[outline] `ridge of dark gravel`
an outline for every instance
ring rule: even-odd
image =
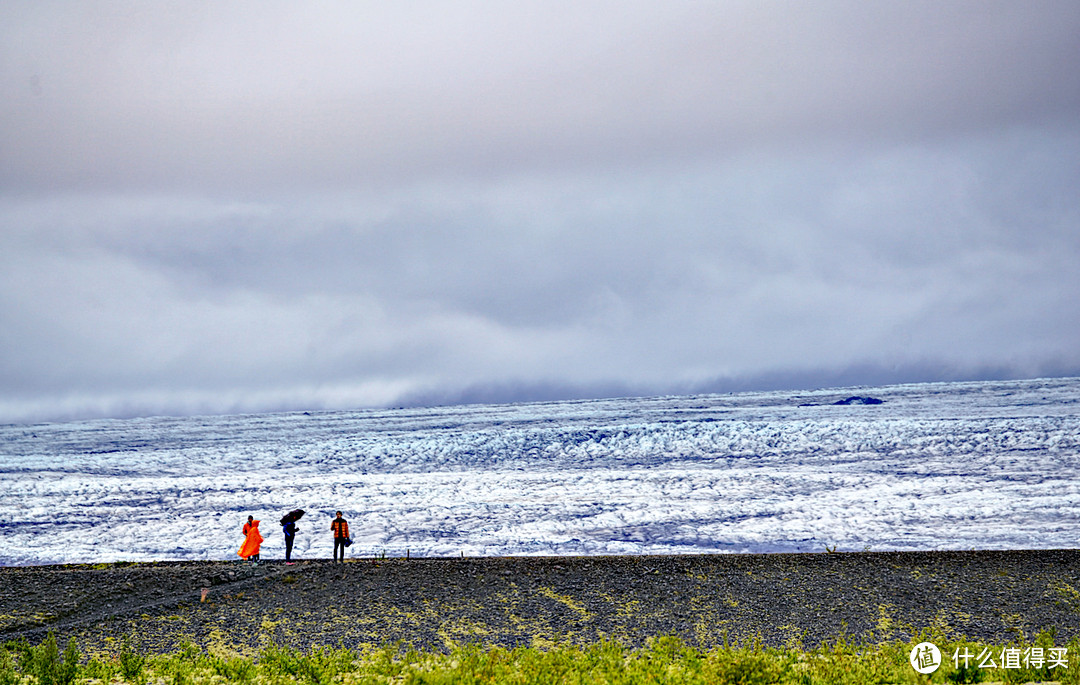
[[[799,554],[350,560],[343,564],[313,559],[288,566],[280,562],[169,562],[0,568],[0,641],[22,638],[37,642],[52,630],[62,641],[73,636],[85,653],[115,651],[121,638],[147,652],[171,652],[187,641],[205,649],[253,653],[268,643],[307,649],[320,645],[359,647],[401,642],[421,648],[444,649],[465,641],[507,647],[615,639],[630,645],[642,645],[649,637],[672,634],[700,646],[758,641],[771,645],[800,643],[810,648],[840,638],[870,641],[908,639],[925,628],[997,644],[1053,629],[1058,642],[1080,635],[1080,550],[1025,550],[1017,551],[889,552]]]

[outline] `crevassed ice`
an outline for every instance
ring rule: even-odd
[[[1029,381],[928,384],[866,388],[370,411],[93,421],[0,427],[0,565],[170,559],[235,559],[247,514],[263,519],[264,559],[283,553],[276,521],[297,506],[306,510],[294,552],[297,557],[330,557],[329,521],[336,509],[345,511],[356,542],[349,553],[423,556],[821,551],[828,545],[851,550],[1075,547],[1080,491],[1080,378]],[[853,393],[881,398],[882,405],[832,405]]]

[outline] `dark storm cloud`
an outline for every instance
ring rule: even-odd
[[[1077,258],[1080,250],[1080,87],[1080,7],[1073,3],[621,3],[472,3],[187,5],[7,3],[0,16],[0,419],[306,407],[780,386],[794,384],[1080,372]]]

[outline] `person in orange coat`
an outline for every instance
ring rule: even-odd
[[[331,524],[331,528],[334,538],[334,562],[339,560],[338,552],[340,548],[340,559],[343,563],[344,558],[346,543],[349,537],[349,530],[347,521],[342,516],[342,511],[336,511],[336,517]]]
[[[260,548],[263,538],[258,530],[259,520],[254,520],[253,516],[249,516],[243,528],[243,533],[246,539],[237,554],[246,560],[259,561]]]

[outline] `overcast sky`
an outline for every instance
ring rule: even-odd
[[[1080,3],[1075,1],[602,2],[63,2],[7,0],[0,5],[0,421],[355,407],[1080,374]]]

